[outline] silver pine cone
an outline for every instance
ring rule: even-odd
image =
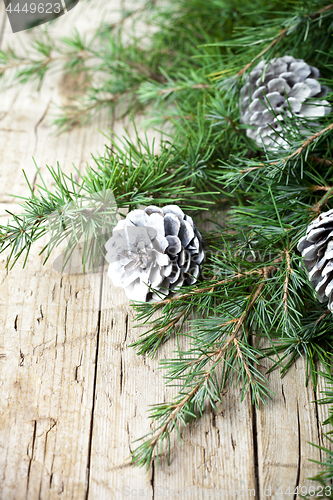
[[[288,147],[288,143],[283,137],[282,131],[285,118],[295,116],[306,118],[317,118],[329,113],[331,109],[327,100],[317,100],[326,95],[330,89],[317,81],[320,75],[318,68],[308,65],[305,61],[289,56],[272,59],[268,64],[264,59],[247,75],[246,81],[240,92],[241,122],[252,127],[247,129],[247,136],[255,140],[260,146],[265,145],[266,149],[274,149],[280,147]]]
[[[137,301],[159,300],[160,297],[152,293],[149,287],[156,289],[162,297],[184,285],[191,285],[196,281],[199,274],[199,267],[204,257],[201,235],[194,225],[191,217],[187,215],[176,205],[169,205],[162,208],[152,205],[143,210],[139,209],[129,212],[125,219],[119,221],[113,231],[113,235],[105,245],[107,251],[106,258],[109,264],[108,274],[114,285],[124,288],[127,296],[131,299]]]
[[[303,257],[305,266],[309,273],[309,278],[318,295],[320,302],[324,302],[328,301],[328,309],[333,313],[333,233],[333,209],[320,215],[307,228],[306,234],[299,242],[297,247]]]

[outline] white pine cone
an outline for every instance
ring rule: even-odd
[[[333,221],[333,209],[322,214],[312,222],[308,227],[305,236],[300,239],[297,248],[301,253],[304,260],[305,266],[309,273],[309,278],[318,295],[320,302],[324,302],[328,301],[328,309],[333,313]]]
[[[246,134],[260,145],[265,145],[266,149],[274,149],[280,147],[288,147],[288,143],[281,135],[283,121],[287,117],[296,116],[306,118],[317,118],[329,113],[331,109],[327,100],[318,100],[331,90],[317,82],[320,75],[318,68],[308,65],[305,61],[289,56],[282,57],[273,59],[268,63],[264,60],[254,67],[247,77],[246,82],[240,92],[241,122],[252,127],[247,129]]]
[[[161,299],[155,294],[153,295],[147,285],[159,291],[162,295],[166,295],[184,285],[189,285],[195,282],[199,274],[199,266],[203,260],[202,237],[194,225],[191,217],[187,215],[176,205],[168,205],[161,209],[156,206],[151,205],[142,210],[133,210],[122,220],[114,228],[112,236],[105,245],[107,251],[106,259],[109,263],[108,274],[114,285],[124,288],[127,296],[133,300],[140,301],[157,300]]]

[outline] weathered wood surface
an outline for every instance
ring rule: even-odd
[[[271,387],[276,395],[268,405],[256,410],[251,406],[250,397],[240,404],[239,389],[229,390],[218,412],[207,411],[203,419],[182,431],[183,447],[175,441],[170,467],[162,461],[159,470],[153,465],[149,472],[130,466],[128,459],[134,440],[150,430],[146,412],[147,406],[173,397],[172,389],[165,389],[162,373],[158,368],[158,359],[169,356],[176,346],[173,340],[163,347],[155,359],[138,357],[128,345],[144,330],[133,327],[133,312],[123,292],[112,287],[105,273],[84,276],[61,274],[52,268],[52,260],[43,267],[39,244],[33,251],[24,270],[18,265],[11,271],[6,270],[4,255],[1,261],[0,292],[0,500],[51,499],[98,500],[139,497],[167,498],[174,491],[174,497],[199,499],[212,498],[296,498],[278,490],[312,485],[306,478],[318,472],[318,466],[307,459],[321,460],[320,451],[307,443],[324,444],[321,424],[326,409],[311,403],[317,397],[311,384],[304,389],[305,364],[301,358],[282,381],[277,371],[270,375]],[[57,75],[48,76],[39,91],[26,87],[14,87],[2,95],[0,103],[0,141],[1,175],[0,194],[1,222],[7,221],[6,209],[19,214],[18,200],[8,194],[28,195],[28,190],[21,171],[23,167],[32,185],[36,184],[36,171],[31,158],[33,155],[45,175],[45,165],[59,162],[66,172],[73,171],[72,163],[82,170],[93,152],[102,151],[105,139],[96,129],[111,126],[121,132],[122,123],[109,123],[106,116],[86,127],[77,128],[57,138],[51,125],[51,103],[65,103],[71,83]],[[61,34],[75,24],[89,34],[101,18],[101,10],[106,3],[95,0],[75,9],[64,18]],[[6,24],[1,46],[17,42]],[[108,7],[110,18],[118,7],[121,3],[113,1]],[[5,12],[0,13],[5,24]],[[222,492],[211,494],[214,488]],[[22,34],[23,40],[31,35]]]

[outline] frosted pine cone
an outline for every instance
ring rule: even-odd
[[[288,144],[281,135],[283,123],[286,117],[296,116],[306,118],[317,118],[329,113],[331,109],[327,100],[317,100],[326,95],[330,89],[317,81],[320,75],[318,69],[309,65],[304,61],[288,55],[280,58],[272,59],[268,64],[263,60],[253,69],[247,77],[245,85],[241,88],[240,95],[241,122],[252,127],[247,129],[247,136],[253,139],[260,145],[264,143],[267,149],[274,149],[281,146],[286,148]]]
[[[191,217],[187,215],[176,205],[168,205],[161,209],[152,205],[142,210],[134,210],[129,213],[126,218],[118,222],[113,231],[113,235],[107,242],[105,246],[107,251],[106,259],[109,263],[108,274],[114,285],[124,288],[127,296],[131,299],[136,301],[159,300],[158,296],[152,294],[150,287],[160,291],[164,296],[182,286],[193,284],[199,275],[199,267],[204,257],[202,246],[202,237],[194,225]]]
[[[310,281],[318,294],[320,302],[326,302],[328,299],[328,309],[333,312],[333,220],[333,209],[327,212],[322,214],[311,223],[307,229],[306,234],[299,242],[297,248],[301,253],[304,260],[305,267],[309,272]]]

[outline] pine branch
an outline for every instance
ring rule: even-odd
[[[240,359],[243,365],[248,376],[248,378],[251,384],[255,383],[254,382],[248,365],[244,358],[244,357],[240,348],[240,346],[238,340],[235,338],[233,341],[234,345],[235,344],[237,351],[237,355]]]
[[[184,371],[191,367],[192,371],[191,378],[186,378],[184,385],[175,403],[165,404],[155,407],[155,411],[151,417],[158,421],[162,421],[158,428],[152,432],[152,436],[132,452],[132,460],[133,464],[141,466],[146,466],[148,468],[153,458],[153,452],[156,447],[165,440],[170,444],[170,432],[176,427],[178,432],[178,421],[182,421],[186,425],[188,419],[197,418],[193,411],[195,407],[202,408],[205,399],[208,398],[212,406],[215,407],[215,403],[212,397],[217,401],[221,401],[222,392],[210,389],[203,400],[198,401],[198,395],[203,388],[209,386],[216,377],[216,369],[232,345],[236,347],[236,357],[242,365],[251,385],[255,384],[252,374],[243,354],[237,337],[243,329],[251,310],[263,291],[270,273],[276,268],[272,265],[261,269],[262,281],[258,284],[242,314],[234,321],[225,323],[219,326],[224,326],[228,324],[236,323],[230,335],[225,338],[221,347],[215,348],[193,360],[184,360],[181,370]],[[201,369],[202,363],[206,364],[209,360],[213,364],[202,372]],[[200,380],[193,382],[196,374]],[[183,394],[187,387],[188,391],[184,396]],[[177,370],[178,378],[181,373]]]
[[[287,271],[284,286],[284,290],[283,299],[284,307],[286,314],[288,311],[288,291],[290,274],[292,273],[292,269],[290,264],[291,262],[290,254],[288,250],[286,248],[285,252],[287,264]]]
[[[326,189],[327,192],[325,194],[311,209],[314,213],[314,216],[317,217],[320,215],[322,207],[326,204],[333,193],[333,187],[328,190]]]
[[[248,275],[259,274],[261,273],[261,270],[254,269],[254,270],[248,272],[235,274],[232,278],[219,281],[211,285],[204,287],[198,288],[194,288],[191,292],[178,295],[163,300],[155,303],[155,306],[158,308],[164,307],[162,306],[166,304],[170,304],[173,302],[190,298],[194,295],[204,293],[208,291],[213,292],[217,287],[221,286]]]
[[[312,135],[312,136],[303,142],[301,147],[299,148],[294,152],[290,155],[286,157],[283,161],[286,162],[291,159],[292,159],[296,156],[300,155],[308,146],[318,138],[323,135],[327,132],[331,131],[333,128],[333,123],[332,123],[328,125],[328,126]]]

